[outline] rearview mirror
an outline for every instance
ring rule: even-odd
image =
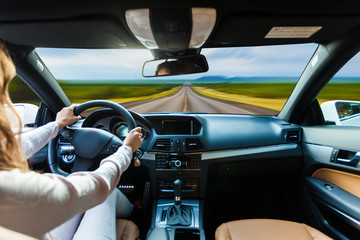
[[[208,64],[205,57],[202,55],[193,55],[189,56],[184,56],[171,58],[151,60],[144,63],[142,71],[142,75],[145,77],[166,76],[181,75],[186,74],[199,73],[208,71]]]

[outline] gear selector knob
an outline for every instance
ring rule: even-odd
[[[181,204],[181,189],[182,181],[180,179],[176,179],[173,184],[174,188],[174,194],[175,202],[175,206],[180,206]]]
[[[175,201],[174,205],[169,207],[167,211],[167,222],[166,220],[167,225],[173,226],[178,225],[187,226],[191,225],[192,221],[192,207],[187,205],[181,204],[181,194],[182,182],[180,179],[176,179],[173,183],[174,189],[174,195]]]

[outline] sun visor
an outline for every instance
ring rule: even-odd
[[[72,48],[139,48],[144,48],[142,45],[129,36],[128,32],[123,26],[123,25],[108,19],[77,19],[62,21],[38,22],[8,23],[0,23],[0,38],[14,44],[38,47],[49,47]]]
[[[233,15],[223,19],[219,24],[217,30],[204,46],[205,47],[248,46],[282,44],[286,44],[320,42],[327,42],[335,39],[355,29],[360,25],[360,16],[284,16],[271,16],[267,15],[249,16],[240,14]]]
[[[290,26],[278,26],[272,28],[265,37],[266,38],[309,38],[317,32],[323,28],[320,26],[298,26],[294,27]]]

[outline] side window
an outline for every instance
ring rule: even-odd
[[[19,114],[21,118],[24,130],[28,127],[32,127],[35,122],[36,117],[39,105],[41,101],[39,97],[17,76],[10,82],[9,91],[10,97],[13,103],[15,108]]]
[[[359,66],[360,60],[360,53],[359,53],[351,59],[331,80],[328,84],[317,97],[321,107],[324,117],[328,124],[360,126],[360,70]]]

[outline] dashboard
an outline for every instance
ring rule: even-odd
[[[237,175],[241,172],[252,173],[257,173],[271,169],[272,173],[277,174],[281,171],[285,173],[294,172],[299,168],[302,154],[301,145],[301,127],[291,124],[277,117],[265,116],[218,114],[175,113],[157,114],[138,114],[130,111],[137,125],[141,127],[143,132],[143,143],[140,149],[140,158],[142,166],[146,168],[149,173],[153,198],[172,197],[173,181],[179,178],[183,180],[184,197],[193,198],[200,198],[205,197],[206,185],[211,174],[229,177],[233,174]],[[102,109],[92,113],[81,123],[81,127],[98,128],[116,135],[121,139],[125,138],[128,132],[127,124],[115,111],[108,109]],[[70,147],[61,138],[59,138],[59,149]],[[58,158],[74,160],[75,156],[71,157],[59,154]],[[71,160],[67,164],[71,169]]]
[[[143,144],[141,148],[142,152],[154,151],[178,153],[216,151],[223,150],[275,145],[300,142],[301,138],[301,128],[296,125],[288,123],[276,117],[260,116],[213,114],[145,114],[141,115],[130,111],[136,122],[136,124],[142,128],[143,138]],[[125,120],[112,110],[104,109],[95,112],[88,116],[82,124],[82,127],[87,127],[98,128],[112,133],[122,139],[126,137],[128,130]]]

